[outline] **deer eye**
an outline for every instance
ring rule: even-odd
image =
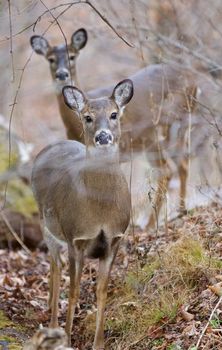
[[[117,119],[117,113],[115,112],[113,112],[110,117],[110,119],[115,120]]]
[[[72,61],[74,61],[75,57],[76,56],[72,55],[70,57],[69,55],[69,60]]]
[[[91,123],[93,120],[89,115],[84,117],[87,123]]]
[[[49,57],[48,60],[50,64],[56,63],[55,62],[55,58],[51,57]]]

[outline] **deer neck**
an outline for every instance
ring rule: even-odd
[[[70,139],[78,141],[82,143],[84,143],[84,136],[83,131],[82,124],[79,119],[79,116],[76,114],[66,106],[62,92],[63,87],[67,85],[73,85],[79,86],[77,76],[77,75],[75,68],[73,72],[72,70],[71,80],[65,82],[65,83],[61,82],[61,84],[56,83],[56,89],[55,87],[60,114],[66,129],[67,138]]]
[[[119,163],[118,152],[113,150],[107,149],[105,152],[100,149],[92,146],[90,147],[86,147],[86,152],[85,165],[81,175],[88,195],[93,198],[105,203],[110,202],[114,202],[116,194],[116,188],[118,187],[120,176],[122,175]]]
[[[98,147],[92,146],[87,145],[86,150],[86,159],[94,164],[98,164],[100,166],[119,166],[119,145],[115,144],[115,145],[107,147]]]
[[[70,139],[78,141],[82,143],[84,143],[84,137],[82,124],[80,120],[78,115],[67,107],[64,101],[64,99],[62,93],[61,93],[57,95],[58,104],[61,117],[66,128],[66,131],[68,139]]]

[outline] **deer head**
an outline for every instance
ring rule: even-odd
[[[65,102],[69,108],[71,108],[79,117],[83,125],[86,146],[88,150],[97,148],[103,150],[109,147],[115,148],[118,144],[121,133],[120,126],[120,118],[123,112],[124,108],[129,102],[133,95],[133,82],[129,79],[125,79],[116,85],[110,97],[103,97],[95,99],[87,99],[83,92],[77,88],[72,86],[65,86],[63,89],[63,94]]]
[[[30,42],[33,49],[36,53],[41,55],[45,57],[48,61],[50,65],[50,69],[53,80],[56,84],[57,89],[60,93],[62,89],[66,85],[76,83],[76,60],[78,56],[81,49],[86,45],[87,41],[87,33],[85,29],[81,28],[72,34],[71,41],[67,46],[64,44],[52,47],[44,37],[42,36],[35,35],[30,38]]]

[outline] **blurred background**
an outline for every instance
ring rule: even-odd
[[[200,102],[206,122],[204,128],[195,131],[194,138],[203,132],[203,140],[200,151],[193,150],[188,187],[188,208],[214,200],[221,204],[220,190],[221,177],[220,144],[221,135],[220,123],[222,104],[221,94],[222,90],[221,74],[222,70],[221,56],[222,24],[222,4],[220,0],[177,0],[92,0],[90,4],[85,1],[62,2],[57,0],[23,0],[17,1],[13,0],[0,2],[0,122],[2,128],[0,177],[1,183],[1,200],[5,207],[20,213],[26,217],[31,216],[37,212],[29,187],[24,181],[29,170],[20,172],[20,163],[24,164],[46,145],[59,139],[65,138],[65,130],[59,112],[48,63],[44,58],[32,52],[29,40],[33,34],[44,35],[52,46],[65,42],[61,28],[69,42],[73,32],[80,28],[85,28],[88,33],[88,42],[77,60],[77,72],[80,85],[83,90],[87,90],[108,85],[129,76],[147,65],[164,62],[188,69],[199,76],[198,85],[200,92]],[[149,168],[142,154],[133,164],[133,183],[132,187],[135,218],[135,222],[142,227],[146,225],[149,187],[152,180],[148,181]],[[176,173],[171,185],[171,197],[168,201],[169,214],[175,212],[178,194],[178,179]],[[119,38],[98,14],[95,8],[118,32],[132,47]],[[12,131],[11,142],[7,131],[10,122]],[[11,152],[11,162],[9,170],[8,158],[9,148]],[[24,218],[23,231],[28,222]],[[56,16],[61,27],[55,21]],[[9,179],[8,187],[6,192],[6,184]],[[20,221],[16,224],[20,227]]]

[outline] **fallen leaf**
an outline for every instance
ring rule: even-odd
[[[190,337],[191,337],[197,334],[198,333],[196,329],[195,321],[194,321],[185,328],[184,329],[182,333],[187,336]]]
[[[211,286],[208,286],[208,290],[209,289],[215,294],[218,296],[222,296],[222,282],[218,282],[220,283],[217,283]]]
[[[194,319],[194,315],[190,313],[183,308],[181,308],[180,312],[181,316],[184,320],[188,322]]]
[[[218,280],[222,281],[222,275],[217,275],[214,277]]]

